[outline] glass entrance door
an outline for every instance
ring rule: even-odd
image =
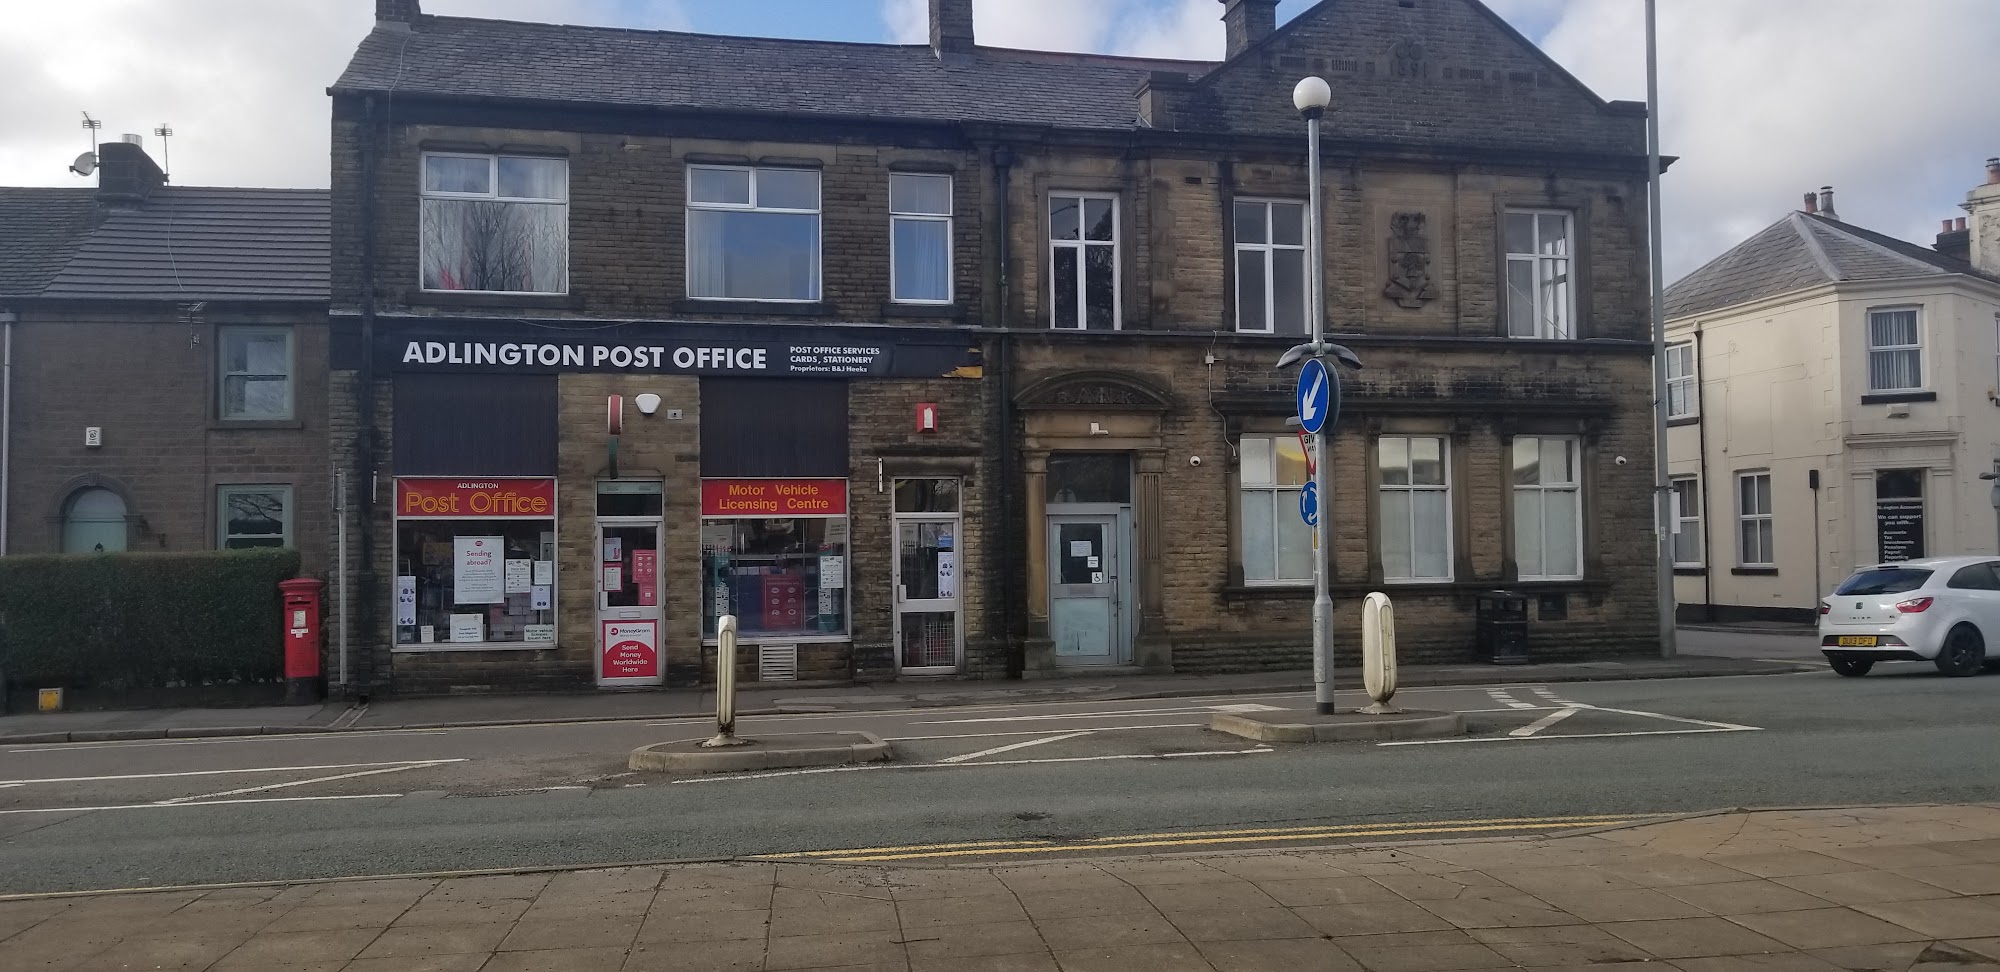
[[[896,522],[896,640],[901,670],[907,674],[937,674],[954,672],[959,666],[961,642],[959,526],[957,518],[898,518]]]
[[[1050,631],[1057,663],[1062,666],[1121,665],[1129,660],[1129,639],[1125,614],[1122,518],[1115,514],[1049,516],[1048,526],[1050,577]]]
[[[659,556],[660,527],[657,520],[633,521],[600,520],[597,533],[598,681],[603,686],[662,685],[664,669],[660,639],[663,616]]]

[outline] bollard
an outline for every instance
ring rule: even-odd
[[[1367,714],[1395,714],[1401,711],[1390,704],[1397,688],[1394,612],[1390,598],[1377,591],[1367,596],[1362,609],[1363,676],[1365,688],[1374,703],[1359,711]]]
[[[717,735],[701,744],[702,748],[720,748],[747,744],[749,740],[738,739],[735,735],[736,701],[736,666],[737,618],[733,615],[725,615],[718,620],[718,648],[716,682]]]

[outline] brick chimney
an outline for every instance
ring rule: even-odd
[[[937,57],[971,55],[975,48],[973,0],[929,0],[929,28],[931,45]]]
[[[1227,39],[1227,57],[1233,59],[1249,48],[1274,33],[1277,25],[1277,8],[1279,0],[1221,0],[1225,7],[1223,18]]]
[[[1806,191],[1804,195],[1803,211],[1808,214],[1818,214],[1819,210],[1818,195],[1811,191]]]
[[[1967,229],[1969,260],[1976,268],[1991,275],[2000,276],[2000,158],[1989,158],[1986,163],[1986,182],[1969,193],[1963,207],[1969,214]]]
[[[414,24],[423,16],[420,8],[421,0],[375,0],[376,20],[378,24],[398,24],[406,26]]]
[[[156,189],[165,183],[164,171],[145,153],[140,135],[126,133],[119,140],[100,144],[98,151],[98,195],[100,200],[109,204],[135,205],[142,202]]]
[[[1934,249],[1942,255],[1962,261],[1970,262],[1970,235],[1968,231],[1966,218],[1960,217],[1955,220],[1950,218],[1943,219],[1941,229],[1935,238]]]

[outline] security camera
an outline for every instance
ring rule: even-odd
[[[1203,461],[1201,457],[1197,455],[1198,456],[1190,456],[1189,463],[1192,466],[1197,467],[1201,466]]]
[[[662,400],[657,394],[645,393],[636,396],[635,403],[643,416],[652,416],[658,409]]]
[[[1615,457],[1614,461],[1617,466],[1624,466],[1629,463],[1629,459],[1622,455]]]

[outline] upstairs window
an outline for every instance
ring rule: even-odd
[[[953,182],[951,176],[897,173],[890,175],[889,193],[891,218],[891,299],[897,302],[947,304],[953,301],[952,273],[952,214]]]
[[[430,153],[423,156],[421,276],[424,290],[556,294],[568,292],[568,177],[566,160],[548,158]]]
[[[1669,419],[1691,418],[1698,415],[1697,382],[1694,346],[1691,342],[1668,346],[1666,350],[1667,398],[1667,415]]]
[[[220,350],[220,388],[219,417],[226,421],[286,421],[293,417],[291,330],[287,328],[232,328],[220,328],[218,339]]]
[[[1118,201],[1116,195],[1060,193],[1051,195],[1049,213],[1052,291],[1051,328],[1063,329],[1114,330],[1120,328],[1119,284]]]
[[[1507,284],[1507,335],[1517,338],[1572,339],[1577,336],[1574,323],[1572,215],[1564,211],[1536,210],[1508,210],[1504,220]]]
[[[816,170],[712,166],[690,166],[688,172],[687,268],[689,297],[711,299],[813,302],[821,298],[821,173]]]
[[[1868,317],[1868,350],[1869,388],[1871,392],[1919,391],[1923,388],[1921,332],[1918,308],[1893,309],[1870,310]]]
[[[1305,242],[1305,205],[1297,202],[1238,201],[1235,205],[1237,324],[1239,331],[1299,335],[1306,333],[1308,284]]]

